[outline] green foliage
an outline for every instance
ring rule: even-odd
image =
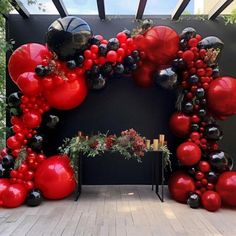
[[[223,18],[225,22],[226,26],[228,24],[235,24],[236,22],[236,9],[233,9],[230,15],[227,16],[223,16]]]

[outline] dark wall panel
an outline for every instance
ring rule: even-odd
[[[64,112],[56,111],[52,111],[60,116],[61,120],[60,127],[53,133],[48,134],[50,144],[45,148],[48,155],[55,154],[57,147],[61,145],[63,138],[72,136],[76,134],[78,130],[82,130],[88,133],[100,131],[105,133],[108,129],[111,133],[118,133],[123,130],[130,128],[134,128],[143,135],[151,139],[155,138],[158,134],[162,133],[166,134],[170,148],[173,153],[177,145],[181,140],[174,138],[170,132],[168,126],[168,121],[171,114],[174,110],[175,96],[175,91],[167,91],[155,87],[146,89],[138,88],[133,82],[131,78],[121,78],[109,81],[107,88],[104,90],[96,92],[90,92],[83,104],[76,109]],[[220,64],[222,75],[230,75],[236,77],[235,63],[236,51],[235,36],[236,38],[236,25],[230,25],[225,26],[224,22],[213,22],[198,20],[184,20],[177,22],[172,22],[166,19],[157,19],[153,18],[154,22],[158,25],[165,25],[170,26],[180,33],[182,29],[188,26],[194,27],[203,37],[213,35],[217,36],[223,40],[225,44],[225,48],[222,55]],[[117,183],[149,183],[150,179],[144,173],[150,163],[146,162],[142,164],[137,163],[133,161],[128,164],[126,160],[118,161],[116,167],[119,171],[113,173],[108,176],[104,175],[110,167],[114,165],[112,158],[99,159],[101,168],[94,176],[93,168],[88,167],[96,164],[96,160],[89,160],[85,164],[86,176],[91,176],[86,178],[87,183],[112,184]],[[8,37],[16,41],[15,48],[25,43],[34,42],[45,43],[45,36],[48,26],[59,16],[31,16],[30,19],[24,20],[19,15],[10,15],[8,25]],[[116,35],[116,33],[126,28],[131,29],[135,28],[137,24],[131,17],[117,18],[112,18],[106,21],[100,21],[95,15],[82,18],[87,21],[93,30],[94,34],[101,34],[106,38],[110,38]],[[236,151],[236,147],[233,142],[236,137],[236,117],[232,117],[228,121],[221,123],[224,133],[224,138],[222,142],[222,147],[235,157]],[[17,89],[10,79],[7,82],[7,93],[9,94]],[[96,176],[99,172],[104,177],[98,181]],[[174,167],[176,162],[174,155],[172,157]]]

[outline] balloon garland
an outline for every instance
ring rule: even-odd
[[[175,135],[185,140],[177,149],[176,155],[183,170],[177,172],[172,175],[169,182],[169,191],[174,200],[182,203],[186,203],[192,208],[197,208],[201,205],[209,211],[216,211],[221,207],[221,203],[236,207],[236,172],[231,171],[233,166],[232,158],[225,152],[219,149],[218,141],[222,138],[222,132],[216,123],[216,119],[224,119],[236,113],[236,80],[231,77],[220,77],[219,73],[218,62],[224,43],[216,37],[212,36],[203,39],[193,28],[188,27],[179,35],[171,28],[164,26],[145,26],[135,35],[131,37],[130,31],[125,30],[117,34],[115,39],[106,40],[100,35],[93,36],[92,32],[88,24],[78,17],[66,17],[57,20],[50,25],[46,36],[47,46],[34,43],[30,43],[23,45],[14,51],[9,60],[8,67],[10,77],[22,91],[13,93],[8,97],[8,105],[11,116],[11,133],[7,139],[7,148],[1,151],[0,180],[0,205],[7,207],[17,207],[25,201],[30,206],[36,206],[40,204],[43,196],[49,199],[61,199],[72,193],[76,185],[74,175],[67,156],[55,156],[47,158],[43,153],[43,138],[38,130],[42,125],[50,129],[55,129],[60,119],[55,115],[44,113],[53,108],[64,110],[73,109],[81,104],[85,99],[89,89],[98,90],[104,88],[111,77],[116,76],[132,75],[136,84],[143,87],[149,87],[155,83],[166,89],[178,89],[177,110],[170,118],[170,127]],[[25,149],[26,155],[21,162],[21,149]]]

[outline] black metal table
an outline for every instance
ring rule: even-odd
[[[161,201],[162,202],[164,202],[164,167],[163,152],[161,151],[153,151],[149,152],[146,152],[144,158],[151,158],[151,180],[152,190],[154,190],[154,185],[155,187],[155,192]],[[77,183],[77,187],[75,195],[75,201],[77,201],[82,191],[83,175],[83,155],[79,155],[77,163],[78,168]]]

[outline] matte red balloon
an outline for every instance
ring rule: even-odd
[[[24,113],[22,117],[24,125],[28,128],[35,128],[40,126],[41,122],[41,116],[38,112],[34,111],[29,111],[31,112]]]
[[[138,39],[134,41],[138,46],[141,51],[145,51],[147,57],[150,62],[157,66],[165,65],[169,64],[171,60],[172,60],[176,57],[179,47],[179,38],[178,34],[174,30],[169,27],[165,26],[155,26],[147,30],[144,34],[144,39],[141,44],[135,42],[139,40]]]
[[[179,171],[177,171],[170,177],[168,185],[169,191],[171,195],[171,196],[174,200],[182,203],[186,203],[187,202],[188,194],[191,192],[195,191],[195,186],[194,181],[187,173]]]
[[[10,182],[9,179],[1,178],[0,179],[0,205],[1,207],[3,203],[2,200],[2,195],[5,190],[10,186]]]
[[[183,137],[189,134],[191,121],[189,116],[186,116],[185,114],[177,112],[176,112],[171,116],[170,121],[170,128],[173,133],[174,134],[179,137]]]
[[[28,96],[35,96],[41,92],[41,88],[39,79],[35,73],[31,72],[27,72],[20,75],[17,80],[17,84],[20,89],[22,92],[24,94]]]
[[[16,82],[18,78],[22,73],[29,72],[34,72],[36,66],[42,63],[43,59],[48,58],[52,55],[51,54],[45,46],[37,43],[29,43],[21,46],[14,51],[9,60],[8,65],[8,69],[11,79],[15,82]]]
[[[214,212],[220,209],[221,205],[221,198],[219,194],[217,192],[213,191],[207,191],[203,193],[201,197],[203,207],[209,211],[210,211]]]
[[[136,84],[141,87],[149,87],[153,85],[153,81],[152,76],[155,69],[153,65],[150,63],[143,63],[142,66],[141,65],[138,69],[137,68],[133,74],[133,77]]]
[[[216,191],[218,192],[222,199],[223,204],[234,207],[236,207],[236,171],[231,171],[233,172],[228,171],[230,172],[225,172],[219,176],[218,183],[217,181],[216,187]]]
[[[14,208],[19,206],[25,202],[27,192],[24,186],[21,184],[16,183],[11,185],[3,192],[2,196],[3,206],[9,208]]]
[[[183,142],[177,149],[177,158],[180,160],[181,164],[188,166],[191,166],[196,164],[200,161],[201,157],[201,150],[195,143],[191,142]]]
[[[73,170],[70,165],[69,159],[67,156],[63,156],[57,155],[58,156],[53,156],[47,159],[41,163],[35,173],[35,188],[37,188],[42,191],[43,194],[45,198],[52,199],[60,199],[64,198],[68,196],[74,191],[76,184],[74,176]]]
[[[71,82],[64,82],[61,84],[48,91],[45,91],[45,96],[50,106],[57,109],[64,110],[69,110],[75,108],[81,104],[84,100],[87,94],[87,88],[86,83],[84,77],[78,77],[77,79]]]
[[[224,119],[228,117],[229,116],[236,114],[236,92],[235,94],[236,88],[236,79],[231,77],[219,77],[211,82],[208,91],[207,96],[208,94],[208,106],[210,110],[214,116],[220,119]]]

